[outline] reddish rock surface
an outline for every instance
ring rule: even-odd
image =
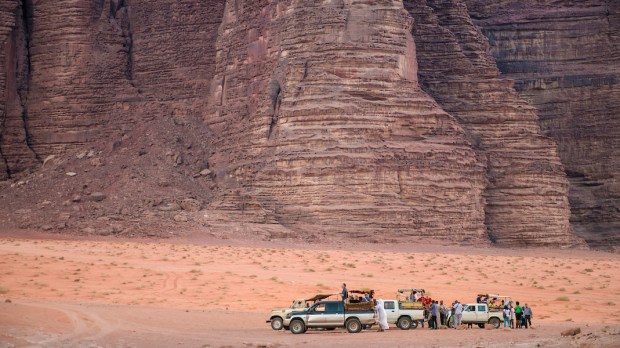
[[[414,35],[416,40],[421,84],[440,104],[445,110],[454,115],[466,131],[479,156],[486,166],[486,176],[488,183],[484,194],[486,199],[485,218],[490,238],[502,244],[562,244],[570,234],[569,216],[570,212],[567,198],[568,184],[553,141],[541,135],[535,110],[516,94],[510,81],[502,79],[493,59],[488,53],[489,47],[487,41],[470,19],[465,4],[459,0],[405,1],[405,6],[414,18]]]
[[[299,233],[341,233],[353,238],[407,238],[423,236],[456,240],[487,240],[484,219],[482,191],[484,186],[483,169],[457,121],[443,110],[418,86],[415,44],[411,35],[411,19],[400,1],[371,1],[314,3],[253,1],[229,2],[218,38],[217,68],[211,96],[211,108],[205,119],[216,136],[214,145],[218,150],[211,160],[220,185],[235,192],[214,207],[236,210],[243,209],[245,200],[252,204],[244,209],[249,222],[277,222]]]
[[[0,208],[0,220],[11,226],[102,234],[165,233],[179,225],[269,238],[296,237],[311,238],[352,237],[374,240],[425,237],[506,245],[574,245],[573,230],[597,246],[605,241],[617,244],[618,197],[616,141],[618,98],[617,78],[618,6],[609,2],[534,2],[458,0],[426,1],[374,0],[317,2],[250,0],[171,1],[105,0],[90,2],[60,1],[0,0],[0,181],[0,199],[9,203]],[[202,211],[169,210],[193,199]],[[96,192],[106,197],[98,202],[89,198]],[[585,28],[589,38],[574,34]],[[514,85],[499,72],[517,80]]]
[[[521,96],[537,109],[541,128],[545,134],[555,139],[559,145],[559,153],[570,181],[571,222],[576,234],[586,239],[593,246],[617,245],[620,240],[620,185],[618,175],[620,170],[620,66],[620,2],[612,0],[560,1],[498,1],[466,0],[470,13],[489,39],[491,50],[503,75],[516,81],[515,87]]]

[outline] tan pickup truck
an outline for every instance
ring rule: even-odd
[[[332,296],[336,296],[336,294],[318,294],[313,297],[306,299],[298,299],[294,300],[292,304],[288,308],[283,308],[275,309],[271,311],[270,318],[266,322],[270,324],[273,330],[280,330],[284,328],[283,323],[286,315],[294,311],[303,311],[309,307],[317,301],[323,300],[328,298]]]

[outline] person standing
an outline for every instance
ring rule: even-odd
[[[506,305],[505,304],[503,311],[503,328],[510,327],[510,315],[511,315],[509,307]]]
[[[521,307],[519,301],[516,301],[515,313],[516,317],[516,328],[521,328],[522,326],[522,308],[524,307]]]
[[[437,321],[436,312],[437,306],[434,300],[430,305],[430,312],[429,325],[429,329],[436,329],[436,319]]]
[[[440,323],[441,321],[441,313],[439,301],[435,300],[437,301],[434,301],[436,306],[435,309],[435,314],[436,318],[435,327],[436,329],[440,329],[441,325]]]
[[[347,302],[348,298],[348,291],[346,285],[346,283],[343,283],[342,286],[342,290],[341,295],[342,293],[342,299],[343,301]]]
[[[442,325],[446,325],[446,321],[447,315],[448,310],[446,306],[444,305],[443,300],[440,300],[440,328]]]
[[[511,329],[514,329],[515,327],[515,311],[513,306],[511,302],[509,306],[510,312],[510,325]]]
[[[526,303],[523,309],[523,313],[524,317],[525,326],[527,329],[529,325],[530,329],[532,325],[531,323],[531,319],[533,314],[531,309],[528,305],[527,303]]]
[[[378,299],[375,308],[375,312],[378,318],[379,330],[377,331],[382,332],[389,329],[389,326],[387,320],[387,315],[384,306],[384,302],[382,299]]]
[[[454,319],[455,329],[459,326],[461,325],[463,308],[462,304],[457,300],[453,308],[454,310]]]

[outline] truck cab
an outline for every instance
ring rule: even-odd
[[[284,328],[289,328],[292,333],[296,334],[305,333],[308,328],[314,328],[333,329],[341,327],[345,328],[351,333],[355,333],[361,331],[364,325],[373,325],[375,321],[375,317],[371,301],[365,307],[358,305],[353,308],[348,308],[344,301],[322,301],[315,304],[306,310],[302,311],[295,311],[288,314],[284,320],[283,324]]]
[[[403,330],[413,329],[417,328],[419,322],[424,321],[424,309],[406,308],[408,306],[403,306],[403,302],[396,300],[384,300],[384,308],[386,312],[388,323],[394,324],[398,327]],[[405,304],[409,304],[406,301]]]

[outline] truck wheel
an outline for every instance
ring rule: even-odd
[[[345,325],[348,332],[351,333],[357,333],[361,331],[362,330],[362,326],[360,321],[357,319],[349,319],[346,323]]]
[[[294,334],[301,334],[306,332],[306,328],[304,323],[302,320],[296,319],[290,322],[290,331]]]
[[[276,317],[271,319],[271,326],[273,330],[281,330],[283,327],[283,321],[281,317]]]
[[[490,324],[496,329],[498,329],[500,326],[500,322],[499,318],[495,317],[494,317],[489,320],[489,324]]]
[[[402,330],[408,330],[411,328],[412,324],[412,322],[410,318],[405,316],[401,317],[400,317],[397,322],[397,326]]]
[[[479,328],[484,329],[485,328],[485,324],[484,323],[480,323],[479,325],[478,323]]]

